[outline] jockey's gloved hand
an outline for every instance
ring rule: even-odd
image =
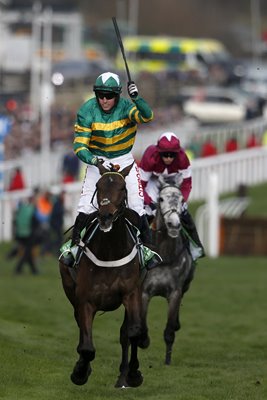
[[[132,82],[128,82],[128,93],[131,99],[134,99],[138,97],[138,89],[135,83],[136,82],[130,81]]]
[[[102,164],[104,163],[104,159],[96,157],[95,155],[91,161],[91,164],[94,165]]]
[[[97,165],[99,161],[99,159],[95,156],[94,156],[91,161],[91,164],[97,166]]]
[[[150,207],[152,211],[156,210],[157,206],[154,202],[152,202],[149,204],[149,208]]]
[[[182,211],[183,213],[187,212],[188,208],[188,205],[185,200],[184,202],[183,200],[182,205]]]

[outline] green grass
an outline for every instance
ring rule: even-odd
[[[6,246],[0,245],[0,399],[11,400],[80,400],[89,399],[100,400],[127,399],[158,400],[262,400],[267,398],[267,371],[266,358],[267,338],[266,334],[267,318],[267,302],[266,289],[267,273],[266,258],[236,258],[202,259],[197,268],[195,278],[189,291],[185,296],[181,310],[181,330],[177,334],[174,347],[172,365],[166,368],[163,363],[165,350],[162,335],[166,319],[166,301],[159,298],[153,298],[149,312],[149,323],[151,342],[149,349],[140,351],[140,366],[145,379],[143,385],[135,389],[120,390],[114,388],[120,360],[119,329],[122,319],[122,309],[96,317],[94,325],[94,341],[97,351],[95,360],[92,364],[93,372],[87,384],[81,387],[72,384],[69,377],[77,357],[78,331],[73,317],[72,308],[65,297],[61,284],[56,259],[47,258],[41,262],[42,275],[38,276],[31,276],[26,269],[23,276],[13,276],[13,263],[5,260]]]
[[[248,215],[253,216],[258,216],[260,215],[264,217],[267,217],[266,197],[267,195],[267,184],[263,184],[261,185],[248,188],[248,196],[253,200],[249,206],[247,212]]]

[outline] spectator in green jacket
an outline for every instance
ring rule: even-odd
[[[16,211],[15,218],[15,237],[19,245],[19,253],[20,257],[15,268],[15,274],[21,274],[24,266],[24,264],[28,264],[30,268],[32,274],[38,274],[38,271],[34,257],[34,248],[36,244],[36,240],[35,239],[38,227],[38,222],[36,218],[36,209],[34,199],[35,198],[31,197],[25,201],[20,202]]]

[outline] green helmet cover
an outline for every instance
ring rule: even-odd
[[[103,73],[97,78],[93,89],[96,93],[97,91],[101,92],[113,92],[117,94],[121,93],[122,88],[119,77],[117,74],[109,72],[104,72],[106,73]]]

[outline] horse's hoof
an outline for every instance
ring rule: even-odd
[[[171,354],[167,354],[165,358],[165,364],[166,366],[170,366],[171,364]]]
[[[85,385],[83,384],[87,383],[89,377],[91,373],[91,369],[90,367],[85,375],[86,376],[79,376],[73,372],[70,377],[72,382],[77,385]]]
[[[125,378],[125,376],[119,376],[117,381],[114,387],[117,388],[124,389],[129,387],[129,386]]]
[[[83,385],[87,382],[92,370],[90,366],[79,360],[76,364],[72,373],[70,377],[72,382],[77,385]]]
[[[139,370],[134,373],[129,373],[126,378],[128,386],[131,387],[136,387],[140,386],[143,382],[143,377],[140,371]]]

